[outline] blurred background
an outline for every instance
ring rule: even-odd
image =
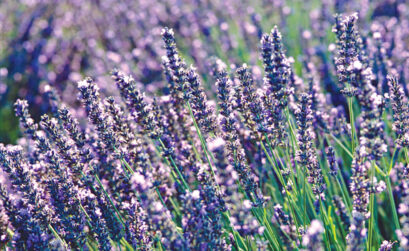
[[[308,1],[251,0],[161,0],[134,1],[112,0],[2,0],[0,4],[0,143],[14,143],[19,136],[18,122],[14,115],[13,104],[17,98],[27,98],[34,118],[38,119],[41,114],[49,112],[49,86],[53,87],[66,103],[76,107],[76,82],[87,75],[96,79],[103,92],[110,94],[116,91],[108,73],[116,67],[127,73],[132,73],[137,80],[146,86],[146,92],[166,92],[166,86],[162,72],[161,57],[164,53],[160,32],[164,26],[173,27],[181,54],[189,64],[195,64],[209,90],[213,85],[209,72],[209,59],[213,56],[219,57],[233,68],[244,63],[251,65],[257,80],[262,80],[262,67],[259,55],[259,41],[263,32],[269,32],[276,24],[282,32],[287,53],[293,60],[296,77],[304,74],[310,54],[321,60],[318,66],[325,66],[322,61],[331,59],[330,51],[336,38],[331,31],[334,20],[333,14],[358,12],[360,25],[366,32],[363,37],[380,34],[381,39],[375,40],[383,50],[376,52],[376,45],[373,53],[380,53],[392,68],[399,72],[406,91],[406,84],[409,79],[409,31],[408,4],[403,0],[356,1],[338,0]],[[320,76],[327,91],[335,91],[334,76]]]

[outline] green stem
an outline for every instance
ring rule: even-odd
[[[332,134],[330,134],[331,138],[334,139],[335,142],[339,145],[340,145],[343,150],[352,158],[353,158],[353,155],[345,145],[337,138]]]
[[[409,160],[408,151],[406,147],[405,146],[404,151],[405,159],[407,164],[409,164]]]
[[[90,217],[86,211],[81,203],[81,202],[78,198],[78,201],[80,206],[81,212],[82,210],[85,215],[87,219],[88,225],[90,228],[91,229],[92,229],[92,225],[91,224],[92,221]]]
[[[261,146],[266,155],[268,160],[272,166],[279,179],[279,180],[285,191],[285,194],[289,196],[290,200],[293,203],[290,203],[299,214],[300,211],[299,209],[296,205],[292,196],[292,193],[289,192],[287,188],[286,184],[281,172],[278,168],[276,164],[276,161],[273,160],[262,141],[260,141]],[[297,219],[294,214],[294,220],[295,220]],[[297,221],[295,221],[296,225],[298,224]]]
[[[307,182],[306,175],[306,168],[304,165],[303,170],[303,194],[304,210],[304,229],[306,229],[307,219],[308,215],[307,214],[307,200],[306,183]]]
[[[225,229],[226,227],[231,233],[232,231],[236,244],[236,246],[245,250],[248,250],[248,248],[244,240],[237,231],[234,230],[231,226],[230,216],[228,211],[224,212],[222,212],[223,221],[225,225]]]
[[[191,191],[190,187],[189,186],[185,180],[182,174],[176,164],[172,156],[169,156],[169,158],[171,162],[179,177],[179,178],[185,187],[186,190]],[[166,149],[166,147],[161,139],[158,139],[158,140],[160,143],[163,149]]]
[[[275,249],[273,250],[281,250],[281,246],[278,241],[276,237],[278,235],[276,235],[268,222],[265,217],[261,216],[259,212],[259,208],[253,208],[252,211],[253,213],[256,217],[260,224],[266,227],[266,229],[264,232],[264,234],[269,241],[274,247]]]
[[[120,241],[121,244],[126,247],[126,250],[134,251],[134,249],[130,244],[123,236],[122,239]]]
[[[326,214],[326,211],[321,199],[319,199],[320,214],[322,222],[326,230],[324,231],[325,233],[324,243],[325,243],[327,250],[331,250],[329,242],[330,238],[329,229],[331,228],[326,226],[330,225],[328,223],[328,222]]]
[[[391,158],[389,168],[388,166],[387,175],[389,176],[391,172],[391,170],[392,170],[395,163],[394,161],[396,154],[399,154],[399,149],[400,148],[396,147]]]
[[[352,214],[351,203],[348,196],[346,196],[344,189],[341,184],[338,178],[336,176],[335,178],[336,180],[340,190],[345,203],[348,210],[350,216]]]
[[[393,219],[395,226],[396,229],[400,229],[400,226],[398,216],[396,211],[396,207],[393,195],[392,188],[391,184],[390,177],[387,177],[386,181],[387,185],[389,200],[390,200],[393,217]]]
[[[355,152],[355,127],[354,118],[353,105],[353,101],[351,97],[348,97],[348,105],[350,121],[351,131],[351,142],[352,152]]]
[[[61,243],[63,247],[65,247],[66,250],[69,250],[68,247],[67,243],[60,237],[57,231],[53,228],[51,224],[49,224],[48,227],[53,234]]]
[[[111,205],[114,209],[116,213],[118,219],[124,228],[125,228],[125,224],[123,219],[121,215],[115,205],[107,192],[103,186],[102,183],[97,174],[94,175],[99,185],[103,191],[105,195],[109,201]]]
[[[282,186],[286,189],[286,185],[281,173],[280,169],[279,171],[278,169],[271,157],[266,148],[263,142],[261,141],[260,140],[260,144],[262,148],[265,153],[268,160],[272,166]]]
[[[203,149],[205,155],[208,163],[209,163],[210,169],[213,176],[214,180],[216,180],[216,176],[212,163],[209,158],[209,155],[211,155],[211,152],[208,150],[207,145],[199,127],[198,126],[195,118],[194,117],[191,107],[189,100],[187,103],[189,113],[192,119],[197,133],[201,142]]]
[[[370,196],[370,203],[369,207],[370,217],[368,227],[368,235],[367,246],[368,250],[372,250],[372,243],[374,227],[373,228],[374,220],[374,208],[375,196],[373,192],[372,192]],[[371,167],[371,171],[370,180],[371,186],[373,189],[373,185],[375,170],[374,163],[373,161]]]

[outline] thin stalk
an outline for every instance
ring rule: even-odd
[[[178,181],[177,175],[173,169],[171,164],[168,159],[160,154],[160,150],[158,146],[154,143],[152,143],[155,147],[155,152],[158,157],[163,158],[166,164],[166,165],[170,167],[170,172],[174,182],[178,183],[178,185],[182,186],[182,185],[179,180]],[[152,168],[151,166],[151,170],[153,170]]]
[[[48,227],[55,237],[60,241],[63,246],[64,248],[65,246],[65,250],[68,250],[68,246],[66,242],[60,237],[57,231],[53,228],[51,224],[49,224]]]
[[[368,227],[368,235],[367,246],[368,250],[371,250],[372,248],[372,243],[374,227],[373,228],[374,220],[374,206],[375,196],[373,192],[372,192],[370,196],[370,203],[369,207],[370,217]],[[370,178],[371,186],[373,189],[373,185],[375,170],[374,163],[372,161],[371,169],[371,173]]]
[[[260,223],[261,224],[266,227],[266,231],[264,233],[269,242],[273,244],[275,248],[275,250],[281,250],[281,246],[276,238],[276,235],[268,222],[265,217],[261,216],[259,213],[257,208],[253,208],[252,211],[255,216]]]
[[[399,154],[399,148],[396,147],[391,158],[390,164],[388,169],[387,171],[387,175],[389,176],[392,170],[395,163],[394,162],[394,161],[396,154]]]
[[[295,209],[298,213],[299,211],[299,210],[295,203],[293,198],[292,197],[292,193],[289,192],[287,188],[286,184],[283,177],[282,176],[281,171],[277,168],[276,164],[268,152],[263,142],[261,140],[260,143],[266,155],[268,160],[272,166],[278,177],[280,182],[284,189],[286,194],[290,197],[292,203],[291,204],[292,207],[295,207]],[[294,219],[296,219],[295,216]]]
[[[125,224],[123,219],[121,215],[115,205],[107,192],[103,186],[102,183],[97,174],[94,175],[99,185],[103,191],[105,195],[108,199],[111,205],[114,209],[116,213],[116,216],[124,228],[125,228]]]
[[[308,215],[307,214],[307,201],[306,184],[306,168],[304,165],[303,170],[303,195],[304,211],[304,229],[306,229],[307,219]]]
[[[90,241],[87,241],[86,244],[89,250],[93,251],[95,250],[99,251],[97,250],[99,249],[94,247],[95,244],[94,243],[90,243]]]
[[[396,229],[400,229],[400,226],[398,216],[396,211],[396,207],[393,195],[392,188],[391,184],[390,177],[387,177],[386,181],[387,185],[389,199],[391,204],[392,214],[393,215],[393,219],[395,226]]]
[[[355,152],[355,133],[356,135],[355,129],[354,116],[353,107],[353,103],[352,97],[348,97],[348,105],[350,121],[351,131],[351,142],[352,152]]]
[[[258,208],[252,208],[252,212],[254,216],[255,215],[257,219],[262,226],[266,227],[267,230],[268,231],[263,233],[265,236],[269,241],[270,245],[274,245],[276,251],[277,250],[281,250],[277,248],[280,246],[276,238],[275,237],[276,235],[271,233],[272,230],[268,223],[268,221],[264,221],[263,218],[257,213]],[[234,150],[234,160],[235,164],[237,162],[236,155],[236,150]],[[251,201],[252,201],[252,199],[248,197],[247,193],[244,192],[245,196]],[[239,189],[241,189],[241,187],[240,183],[238,183]],[[266,150],[263,143],[263,148],[266,152]],[[272,165],[274,164],[271,161]]]
[[[121,162],[126,166],[129,172],[133,175],[135,173],[132,168],[131,168],[129,164],[125,159],[121,158]],[[155,187],[155,189],[160,200],[164,207],[167,208],[167,206],[164,201],[163,198],[158,189],[158,187]],[[180,211],[176,206],[175,209],[175,213],[180,216]],[[149,165],[151,170],[153,169],[151,164],[149,160]]]
[[[405,146],[404,151],[405,159],[407,164],[409,164],[409,160],[408,151],[406,147]]]
[[[182,174],[176,164],[172,156],[169,156],[169,158],[180,179],[185,187],[186,190],[191,191],[191,190],[189,186],[185,180]],[[161,139],[158,139],[158,140],[160,143],[163,149],[166,149],[166,147]]]
[[[303,223],[305,230],[306,228],[309,220],[307,210],[307,201],[311,203],[313,210],[312,210],[315,216],[316,216],[316,212],[313,206],[313,203],[309,200],[308,200],[306,175],[307,171],[305,166],[301,169],[303,169],[302,172],[296,162],[296,166],[297,172],[301,172],[302,175],[299,177],[302,179],[302,183],[303,189],[302,187],[303,208],[304,210],[302,216],[303,214]],[[290,137],[291,146],[293,151],[293,154],[295,154],[297,149],[298,149],[298,145],[294,127],[291,121],[290,114],[287,106],[285,109],[285,113],[288,125],[289,125]],[[292,156],[295,158],[295,155]]]
[[[175,211],[176,216],[182,217],[181,216],[181,212],[174,200],[170,197],[168,198]],[[160,196],[160,200],[164,202],[162,198],[162,196]],[[164,205],[166,205],[165,203]]]
[[[278,158],[278,161],[283,168],[286,167],[287,167],[283,161],[281,159],[279,155],[277,150],[272,150],[270,147],[270,150],[272,154],[274,160],[276,163]],[[293,171],[290,171],[290,176],[291,180],[293,183],[293,185],[296,185],[295,179]],[[293,195],[297,196],[297,190],[293,190],[295,194]]]
[[[122,239],[120,241],[121,244],[126,247],[127,250],[133,251],[134,249],[130,244],[123,236]]]
[[[212,163],[209,158],[209,155],[211,155],[211,152],[208,150],[206,142],[202,134],[200,129],[197,124],[196,119],[195,119],[192,111],[191,106],[189,101],[187,101],[187,105],[188,107],[189,113],[192,119],[197,133],[201,142],[207,161],[209,164],[211,172],[213,176],[214,180],[216,180],[216,176]],[[216,184],[217,186],[219,185],[217,184]]]
[[[237,246],[240,247],[244,247],[245,250],[248,250],[247,245],[246,245],[244,240],[237,231],[232,228],[231,225],[230,216],[228,211],[224,212],[222,212],[222,215],[225,226],[229,231],[233,233],[233,236],[235,240]]]
[[[321,199],[319,199],[319,203],[321,214],[320,212],[321,219],[325,227],[326,225],[327,227],[328,223],[327,218],[325,214],[326,212],[323,204]],[[324,242],[326,246],[327,250],[330,250],[330,246],[329,242],[330,236],[328,228],[326,227],[324,233],[325,231],[325,237],[327,238],[324,238]]]
[[[117,214],[114,214],[115,217],[121,225],[125,228],[125,225],[121,215],[120,214],[118,210],[103,186],[102,183],[97,174],[94,175],[94,176],[98,183],[100,187],[100,188],[108,199],[111,205],[114,209],[116,213]],[[84,178],[85,176],[85,175],[81,170],[81,174]],[[92,185],[91,185],[94,190],[96,188]],[[85,210],[84,211],[85,213]]]
[[[334,141],[339,145],[340,145],[343,150],[352,158],[353,158],[353,155],[345,145],[337,138],[332,134],[329,134]]]
[[[349,200],[349,196],[346,196],[345,192],[338,178],[336,176],[335,179],[336,180],[340,190],[345,203],[348,209],[349,215],[353,214],[352,213],[351,202]]]
[[[260,144],[262,148],[266,155],[266,156],[273,168],[276,173],[279,180],[282,186],[286,189],[286,184],[284,180],[280,171],[276,166],[270,155],[267,150],[263,142],[261,141],[260,140]]]
[[[90,217],[84,208],[79,199],[78,199],[80,206],[81,211],[83,211],[83,212],[86,216],[88,224],[90,228],[91,230],[92,228],[91,221],[92,223],[92,221]]]

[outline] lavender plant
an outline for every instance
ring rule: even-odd
[[[72,0],[62,2],[44,1],[6,1],[0,3],[0,170],[0,248],[6,250],[386,250],[409,250],[409,129],[407,100],[409,77],[409,4],[401,0],[300,2],[296,1],[117,1],[105,0],[84,2]]]

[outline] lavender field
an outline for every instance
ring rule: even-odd
[[[409,250],[409,2],[404,0],[325,0],[321,1],[241,0],[4,0],[0,4],[0,250],[146,250],[165,251],[228,250],[241,251],[264,250],[358,251],[363,250]]]

